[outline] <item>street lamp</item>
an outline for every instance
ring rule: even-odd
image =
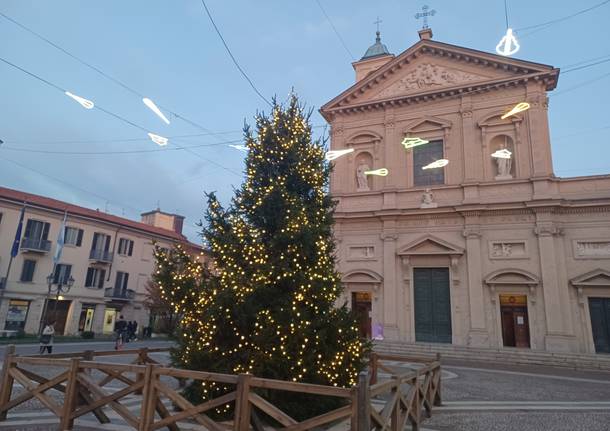
[[[57,316],[57,305],[61,294],[68,293],[70,289],[73,285],[75,281],[71,275],[67,280],[65,277],[58,277],[56,284],[55,281],[55,274],[49,274],[46,279],[48,284],[48,290],[47,303],[52,293],[55,293],[55,301],[53,310],[53,314],[54,320]],[[43,315],[45,321],[47,320],[46,317],[47,309]],[[54,283],[56,288],[53,288]]]

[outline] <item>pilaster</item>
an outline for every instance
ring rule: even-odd
[[[545,94],[541,83],[530,82],[526,87],[527,93],[527,101],[530,105],[529,109],[526,113],[529,131],[529,142],[531,151],[533,171],[532,175],[534,178],[551,176],[553,172],[552,166],[550,140],[550,136],[548,124],[548,115],[547,111],[548,105],[548,98]]]
[[[462,96],[460,112],[462,117],[462,128],[463,162],[464,182],[475,182],[481,179],[483,175],[481,170],[482,166],[481,159],[481,146],[476,137],[476,132],[472,109],[472,101],[470,96]]]
[[[384,336],[386,339],[397,340],[399,336],[398,323],[399,293],[397,288],[398,284],[396,278],[396,262],[397,258],[396,251],[396,243],[398,236],[395,227],[395,221],[392,220],[388,221],[384,221],[383,231],[380,236],[383,241],[383,315]]]

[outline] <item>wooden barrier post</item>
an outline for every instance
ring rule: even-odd
[[[139,427],[139,431],[146,431],[150,428],[154,421],[155,408],[157,397],[157,392],[154,379],[157,377],[154,372],[156,365],[148,364],[144,373],[143,378],[144,379],[143,394],[140,417]]]
[[[0,409],[4,405],[9,402],[12,394],[12,389],[14,380],[10,373],[10,368],[14,366],[12,361],[15,351],[15,345],[12,344],[7,346],[4,359],[0,384]],[[0,410],[0,417],[0,421],[6,420],[7,414],[7,410]]]
[[[358,414],[357,427],[358,431],[371,431],[370,420],[370,394],[369,377],[367,371],[363,371],[359,374],[358,383],[358,394],[357,398],[358,410]]]
[[[377,353],[373,352],[370,355],[369,365],[370,367],[370,384],[373,385],[377,383],[378,373],[378,362],[379,358]]]
[[[438,373],[438,381],[435,396],[433,402],[434,406],[441,406],[442,404],[441,387],[442,376],[440,363],[441,361],[441,357],[440,353],[436,353],[436,361],[440,364],[436,372],[435,370],[435,374]]]
[[[251,408],[249,400],[250,384],[251,374],[241,374],[238,375],[237,391],[235,404],[234,423],[233,431],[248,431],[250,426]]]
[[[80,359],[71,359],[68,377],[66,383],[66,390],[64,400],[63,408],[61,413],[59,430],[64,431],[73,429],[74,418],[72,416],[75,409],[76,396],[78,392],[78,380],[79,365]]]

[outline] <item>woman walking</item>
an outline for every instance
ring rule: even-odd
[[[41,356],[46,350],[50,355],[53,349],[53,340],[55,331],[54,330],[54,321],[49,321],[45,326],[42,332],[40,339],[40,352]]]

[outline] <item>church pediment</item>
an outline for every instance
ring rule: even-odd
[[[408,244],[400,249],[397,254],[400,256],[427,255],[461,255],[464,253],[463,249],[447,242],[443,240],[430,235]]]
[[[610,272],[602,269],[597,269],[570,280],[570,284],[576,287],[610,287]]]
[[[439,130],[440,129],[447,129],[451,128],[452,124],[451,122],[441,118],[429,116],[424,116],[419,119],[415,120],[407,125],[403,131],[404,134],[413,134]]]
[[[558,70],[550,66],[506,57],[430,40],[421,40],[405,51],[362,79],[322,107],[320,112],[326,116],[335,111],[347,111],[384,107],[387,103],[391,105],[409,100],[424,101],[442,97],[449,97],[461,94],[464,90],[469,91],[479,89],[498,89],[531,79],[539,80],[545,83],[548,91],[556,86]]]
[[[493,272],[485,278],[485,284],[492,286],[497,285],[536,286],[540,283],[538,278],[534,275],[526,271],[518,269],[505,269]]]

